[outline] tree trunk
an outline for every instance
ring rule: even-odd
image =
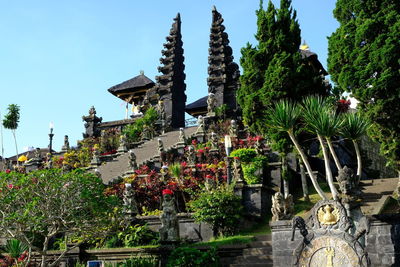
[[[356,140],[352,140],[355,150],[357,158],[357,171],[356,175],[357,179],[357,185],[359,184],[362,174],[362,162],[361,153],[358,144]]]
[[[323,137],[322,136],[318,134],[318,139],[321,145],[321,146],[323,153],[325,166],[326,178],[332,194],[334,200],[338,200],[338,194],[339,194],[334,184],[333,179],[332,173],[329,162],[329,157],[327,149],[324,143]]]
[[[16,151],[17,165],[19,168],[19,164],[18,157],[19,157],[17,143],[16,137],[16,133],[15,130],[12,130],[13,136],[14,138]]]
[[[288,175],[288,169],[286,157],[286,154],[284,154],[281,158],[281,167],[282,171],[281,172],[281,178],[283,181],[283,186],[284,196],[286,199],[289,193],[289,187],[288,178],[287,173]]]
[[[43,243],[42,256],[41,267],[46,267],[47,265],[47,253],[48,247],[49,237],[46,236],[44,241]]]
[[[333,157],[335,163],[338,170],[339,172],[342,168],[342,166],[336,153],[332,144],[331,139],[327,137],[328,138],[326,138],[329,149]]]
[[[304,163],[309,174],[309,175],[314,187],[321,198],[325,200],[329,200],[328,199],[326,195],[322,190],[319,185],[316,178],[313,173],[310,165],[306,156],[304,152],[297,141],[294,135],[291,131],[288,131],[289,136],[294,144],[300,155],[302,160]]]
[[[309,202],[310,201],[309,196],[308,188],[306,179],[306,175],[305,171],[304,164],[301,159],[300,161],[299,159],[300,170],[302,186],[304,200],[307,202]]]

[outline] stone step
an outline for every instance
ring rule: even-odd
[[[272,254],[272,247],[264,247],[260,248],[252,248],[244,249],[243,252],[243,256],[253,256],[264,255],[268,255]]]
[[[240,263],[230,264],[230,267],[268,267],[273,266],[273,263],[271,262],[265,262],[263,263],[254,263],[250,264],[246,263]]]
[[[259,248],[268,247],[272,247],[272,241],[254,241],[250,243],[249,242],[249,246],[252,248]]]
[[[271,255],[265,255],[249,256],[245,255],[247,256],[240,256],[236,258],[235,263],[260,263],[268,261],[272,262],[273,259]]]
[[[259,235],[255,236],[255,240],[258,241],[271,241],[272,239],[272,235],[270,234],[266,235],[268,234],[264,235]]]

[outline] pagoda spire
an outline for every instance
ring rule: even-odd
[[[185,112],[186,96],[185,91],[186,89],[184,68],[185,70],[183,51],[184,53],[181,31],[181,20],[179,12],[174,19],[169,35],[166,38],[167,42],[163,44],[164,48],[161,52],[162,56],[160,59],[161,66],[158,67],[158,71],[162,74],[156,76],[157,86],[157,91],[164,106],[166,114],[167,125],[173,128],[185,127]]]
[[[225,31],[225,27],[223,24],[223,19],[221,14],[217,10],[215,6],[212,7],[212,23],[210,32],[209,53],[208,61],[209,65],[208,70],[209,75],[207,79],[208,88],[208,92],[215,94],[216,106],[227,105],[227,112],[231,113],[236,110],[237,106],[236,101],[236,91],[239,85],[239,75],[240,77],[239,67],[233,60],[232,49],[229,45],[228,35]]]

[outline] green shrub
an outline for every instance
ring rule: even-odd
[[[159,265],[159,260],[155,257],[154,256],[146,257],[138,256],[140,257],[131,257],[130,259],[126,259],[124,262],[120,262],[116,263],[105,262],[104,266],[107,267],[158,267]]]
[[[198,222],[204,222],[212,225],[214,237],[220,234],[227,235],[232,235],[238,230],[238,226],[242,216],[243,209],[240,197],[234,194],[233,190],[231,189],[220,186],[210,191],[201,192],[198,198],[190,202],[189,205],[194,212],[193,217]]]
[[[20,240],[14,239],[9,239],[11,240],[7,240],[6,244],[3,249],[5,253],[6,253],[12,258],[16,259],[26,251],[28,250],[28,246],[24,243],[23,244]]]
[[[195,248],[187,247],[179,247],[174,250],[171,254],[168,259],[167,267],[215,267],[219,266],[219,259],[217,255],[217,251],[216,247],[211,247],[209,251],[203,252]]]
[[[256,172],[261,169],[262,171],[267,164],[267,157],[263,156],[256,156],[251,162],[247,163],[243,163],[242,165],[244,180],[245,180],[247,184],[256,184],[261,182],[261,174],[257,174]]]
[[[143,117],[135,120],[134,123],[129,125],[125,126],[122,132],[126,137],[128,142],[136,142],[140,141],[143,130],[145,125],[152,127],[153,127],[154,123],[157,121],[158,117],[157,111],[152,107],[148,109]]]
[[[137,224],[137,225],[126,227],[128,228],[124,231],[117,234],[118,238],[122,243],[124,247],[132,247],[144,245],[153,245],[157,244],[159,238],[158,237],[158,233],[154,232],[155,231],[150,230],[147,224],[143,225],[141,225]]]
[[[245,148],[240,148],[242,149],[237,149],[231,152],[230,156],[233,157],[238,157],[242,163],[248,163],[253,161],[253,160],[257,155],[257,153],[255,149]]]

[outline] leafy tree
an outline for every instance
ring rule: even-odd
[[[118,202],[115,197],[106,197],[103,193],[105,188],[100,178],[78,169],[69,173],[64,173],[59,169],[52,169],[32,172],[28,174],[13,172],[8,174],[0,172],[0,231],[7,237],[17,239],[29,246],[29,258],[32,251],[38,251],[42,257],[41,266],[56,266],[59,260],[64,256],[66,252],[84,242],[107,233],[108,227],[111,223],[111,214]],[[59,234],[72,235],[79,237],[80,242],[76,243],[73,247],[68,248],[54,261],[50,263],[48,252],[50,240]],[[41,244],[37,246],[37,240],[42,240]]]
[[[10,104],[8,107],[8,112],[5,116],[3,120],[3,125],[6,129],[10,129],[12,132],[14,138],[16,151],[16,156],[17,158],[18,159],[18,150],[16,136],[16,130],[18,127],[18,125],[20,117],[20,108],[18,105],[14,104]],[[19,163],[17,159],[17,166]]]
[[[283,136],[271,131],[265,126],[264,121],[266,117],[265,110],[273,102],[283,98],[288,98],[297,101],[301,100],[305,95],[316,94],[327,95],[327,89],[324,85],[321,78],[306,61],[308,59],[303,59],[299,50],[301,40],[300,33],[300,27],[296,18],[296,13],[291,6],[291,0],[281,0],[280,5],[280,9],[276,9],[270,0],[267,9],[263,10],[263,1],[260,1],[260,8],[256,11],[258,28],[255,36],[258,43],[255,47],[248,43],[241,51],[242,55],[240,61],[243,68],[243,74],[240,79],[241,86],[237,93],[238,101],[242,109],[244,121],[253,131],[263,134],[267,136],[274,141],[278,142],[282,142]],[[289,142],[284,143],[286,144],[281,144],[281,152]]]
[[[383,0],[379,1],[369,0],[364,1],[356,0],[338,0],[333,14],[340,24],[339,28],[329,37],[329,47],[328,68],[332,78],[337,87],[349,92],[359,101],[358,109],[373,122],[368,132],[373,139],[381,144],[381,151],[395,168],[400,172],[400,81],[400,46],[398,42],[400,38],[400,2],[396,0]]]

